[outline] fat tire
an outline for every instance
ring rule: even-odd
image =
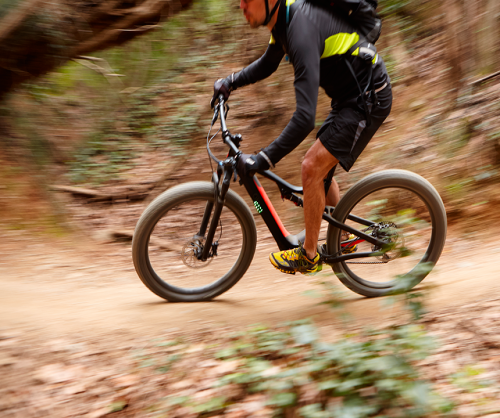
[[[364,178],[354,185],[342,198],[331,216],[340,222],[344,222],[357,203],[369,194],[381,189],[394,187],[406,189],[415,193],[425,202],[430,213],[433,228],[429,245],[425,254],[416,266],[428,263],[432,266],[436,264],[443,250],[446,238],[447,228],[447,220],[445,208],[441,198],[435,188],[424,178],[410,171],[393,169],[375,173]],[[400,285],[394,284],[388,287],[374,286],[367,286],[366,283],[361,283],[346,270],[344,261],[332,264],[332,269],[343,284],[354,292],[367,297],[378,297],[396,293],[402,290]],[[337,254],[341,251],[339,235],[342,231],[330,225],[328,229],[327,246],[329,254]],[[412,285],[416,285],[424,279],[431,269],[420,269],[418,273],[413,272]]]
[[[225,199],[224,206],[233,212],[241,225],[243,238],[242,247],[239,259],[233,267],[221,278],[216,281],[221,283],[207,291],[192,292],[188,294],[173,292],[167,284],[156,275],[149,261],[148,252],[148,247],[150,236],[159,220],[171,209],[181,203],[194,199],[214,199],[214,184],[210,182],[188,182],[187,183],[176,186],[166,191],[156,198],[146,209],[141,216],[136,226],[132,244],[132,255],[135,269],[143,283],[155,294],[171,302],[191,302],[206,301],[214,298],[225,292],[235,285],[245,273],[250,265],[255,253],[257,237],[256,225],[250,209],[243,199],[232,190],[228,190]]]

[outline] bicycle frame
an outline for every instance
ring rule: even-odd
[[[213,239],[224,203],[224,199],[235,171],[237,172],[236,162],[241,153],[239,149],[241,136],[232,136],[227,128],[225,120],[226,115],[224,102],[221,97],[212,122],[214,124],[218,113],[221,119],[222,136],[223,142],[229,146],[230,150],[227,158],[223,161],[217,160],[217,173],[213,172],[212,180],[215,186],[214,202],[208,202],[198,236],[204,237],[207,227],[209,227],[201,259],[205,261],[209,257]],[[281,221],[267,194],[256,176],[248,176],[240,177],[240,181],[253,201],[256,210],[263,219],[276,242],[280,250],[288,250],[296,247],[305,240],[305,231],[295,235],[289,233]],[[323,219],[335,227],[355,235],[358,239],[354,243],[366,241],[381,249],[377,251],[359,253],[330,255],[322,253],[322,261],[326,263],[331,264],[352,259],[380,256],[390,248],[387,243],[352,227],[338,221],[331,216],[334,208],[326,206],[323,215]],[[304,190],[289,183],[270,171],[262,171],[261,175],[276,183],[283,199],[289,200],[296,205],[302,207],[304,202],[300,196]],[[350,214],[347,218],[367,227],[376,226],[374,222]],[[210,226],[207,224],[211,216]]]

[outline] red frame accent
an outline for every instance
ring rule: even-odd
[[[254,177],[254,183],[267,206],[276,223],[281,231],[284,237],[286,237],[290,235],[290,234],[282,223],[267,194],[262,186],[256,177]]]
[[[359,239],[352,242],[350,242],[346,241],[345,243],[341,243],[341,247],[345,247],[347,246],[351,247],[352,246],[366,241],[362,239]]]

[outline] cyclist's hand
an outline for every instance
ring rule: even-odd
[[[221,94],[223,95],[225,101],[228,99],[232,90],[231,76],[228,77],[224,79],[222,78],[215,81],[214,86],[214,93],[211,102],[211,107],[213,108],[218,99]]]
[[[238,173],[241,178],[248,176],[253,176],[256,172],[260,171],[269,170],[270,166],[263,156],[259,154],[246,154],[242,153],[239,158],[237,162]]]

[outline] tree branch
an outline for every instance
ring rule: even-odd
[[[142,23],[157,16],[162,12],[163,8],[170,6],[170,0],[146,0],[143,4],[137,7],[130,9],[130,13],[124,18],[114,24],[108,29],[98,34],[87,41],[77,46],[77,47],[72,55],[79,55],[84,54],[90,51],[94,51],[99,49],[116,39],[123,30],[131,28],[136,24]]]
[[[491,74],[478,80],[474,81],[470,83],[471,86],[475,86],[489,80],[494,78],[500,76],[500,71],[497,72],[492,74]]]
[[[123,77],[123,75],[115,73],[107,61],[101,58],[94,57],[88,56],[79,56],[75,58],[74,57],[73,61],[78,63],[103,75],[111,85],[116,82],[114,81],[118,81],[123,88],[123,84],[118,77]],[[101,67],[93,62],[99,62],[104,63],[105,68]],[[89,61],[91,62],[84,62]]]

